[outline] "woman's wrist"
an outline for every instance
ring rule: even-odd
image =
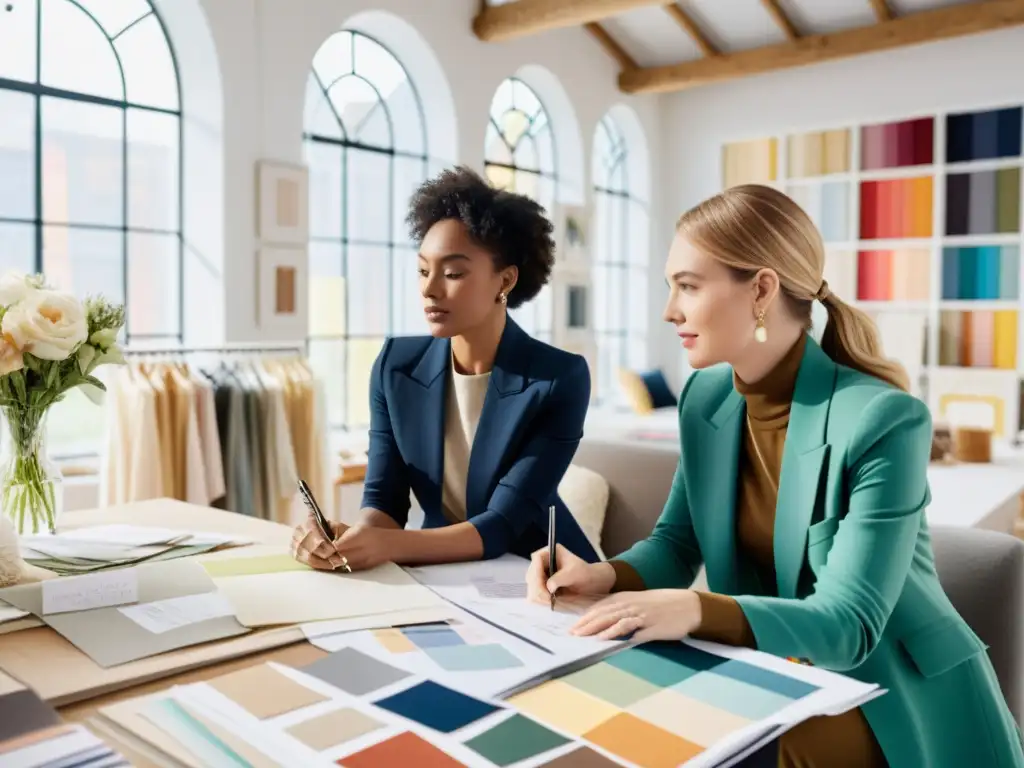
[[[589,565],[590,566],[595,594],[609,594],[614,589],[617,576],[615,569],[610,562],[602,562]]]

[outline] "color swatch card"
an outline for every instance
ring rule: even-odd
[[[767,741],[808,717],[824,713],[837,714],[859,705],[880,693],[879,688],[822,670],[792,663],[763,653],[695,641],[644,644],[618,652],[593,665],[508,698],[507,703],[525,716],[628,764],[655,768],[677,766],[715,766]]]
[[[565,660],[477,619],[468,613],[458,611],[458,617],[447,621],[420,623],[355,632],[347,632],[312,638],[310,642],[323,650],[338,651],[345,648],[352,649],[393,666],[443,682],[465,692],[486,697],[493,696],[539,675]]]

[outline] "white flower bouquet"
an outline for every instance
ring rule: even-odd
[[[73,295],[50,288],[43,276],[9,272],[0,278],[0,407],[7,425],[0,468],[0,509],[12,520],[19,533],[55,532],[62,499],[60,472],[49,462],[44,449],[46,417],[49,407],[60,400],[73,388],[80,387],[95,402],[99,402],[106,386],[92,374],[99,365],[124,363],[124,358],[116,342],[125,321],[124,306],[112,304],[99,296],[80,301]]]

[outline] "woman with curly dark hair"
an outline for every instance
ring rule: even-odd
[[[327,542],[311,519],[298,526],[293,537],[293,552],[299,560],[319,569],[363,570],[387,561],[424,564],[494,558],[508,552],[527,557],[546,542],[549,508],[555,505],[559,541],[591,562],[598,556],[556,491],[580,441],[590,396],[590,373],[585,359],[531,338],[506,313],[533,299],[548,281],[554,261],[552,227],[541,206],[525,196],[494,189],[473,171],[460,166],[424,183],[412,197],[407,219],[413,239],[419,243],[420,288],[430,336],[388,338],[372,369],[370,445],[360,522],[350,527],[335,522],[334,540]],[[422,530],[406,530],[412,491],[425,514]]]

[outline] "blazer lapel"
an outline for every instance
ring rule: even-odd
[[[497,351],[485,399],[472,446],[468,470],[466,499],[468,516],[474,516],[484,511],[507,448],[512,441],[516,426],[520,424],[523,409],[528,405],[527,398],[519,398],[527,382],[526,370],[529,359],[529,337],[508,317]]]
[[[791,599],[797,597],[798,584],[806,553],[807,530],[812,520],[821,484],[822,471],[829,452],[826,430],[831,400],[835,385],[836,365],[812,339],[808,339],[804,356],[796,380],[782,463],[774,529],[774,557],[779,597]]]
[[[408,453],[413,459],[409,463],[416,469],[424,473],[431,486],[438,488],[436,501],[438,511],[442,502],[442,481],[443,477],[445,404],[447,371],[450,360],[450,339],[433,339],[403,384],[409,390],[398,395],[396,401],[402,413],[401,423],[410,425],[405,437],[415,448]]]
[[[694,450],[682,450],[683,471],[687,489],[692,495],[692,514],[702,546],[709,585],[712,590],[725,594],[735,594],[740,581],[737,569],[735,534],[735,514],[738,462],[745,406],[742,396],[730,387],[729,393],[723,401],[701,420],[694,421],[702,432],[683,438],[689,443],[691,439]]]

